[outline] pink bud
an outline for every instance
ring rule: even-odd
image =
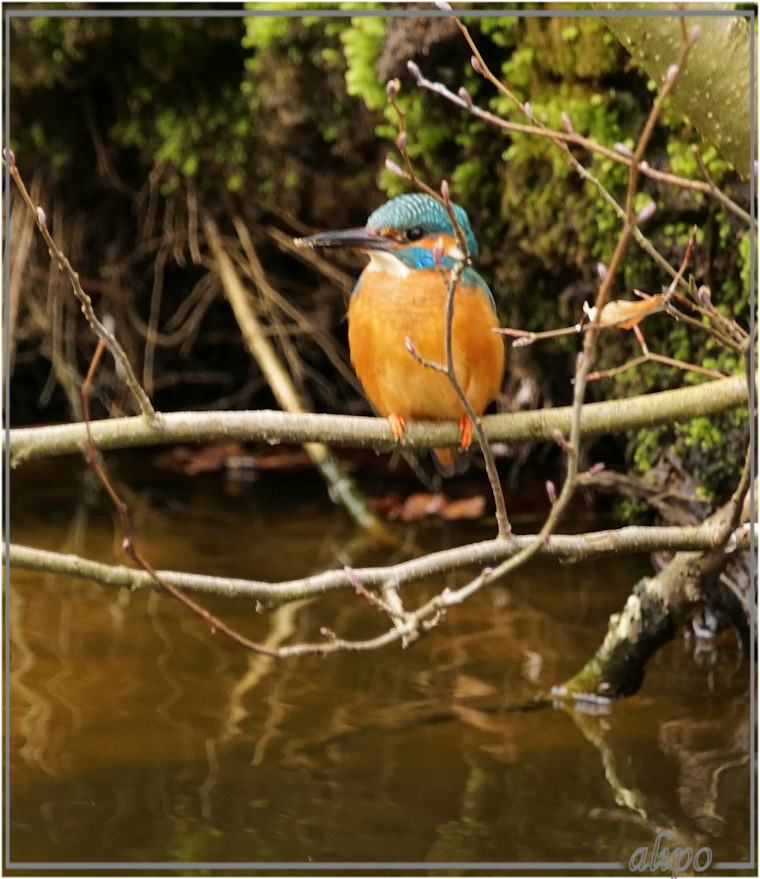
[[[390,159],[386,157],[385,164],[386,169],[395,175],[403,178],[407,176],[406,175],[399,165],[394,162]]]
[[[444,244],[443,239],[439,237],[433,246],[432,251],[432,255],[435,263],[439,264],[444,254]]]
[[[568,133],[573,134],[574,130],[570,119],[567,113],[563,111],[561,115],[563,124],[565,128]]]
[[[473,106],[472,98],[469,93],[464,87],[459,87],[458,94],[469,110],[472,110]]]
[[[438,9],[445,11],[453,11],[450,3],[445,0],[435,0],[435,4]]]
[[[535,117],[534,117],[530,103],[526,101],[523,106],[524,113],[530,121],[535,123]]]
[[[396,140],[397,147],[402,154],[406,151],[407,141],[407,136],[405,131],[401,131]]]
[[[471,58],[471,65],[476,73],[482,76],[484,72],[482,66],[479,61],[477,57],[473,55]]]
[[[664,79],[665,83],[669,83],[676,78],[678,74],[680,69],[677,64],[673,64],[668,67]]]
[[[602,462],[597,462],[589,468],[589,474],[593,476],[597,475],[605,470],[605,464]]]
[[[602,262],[598,262],[596,266],[597,275],[601,281],[605,280],[608,274],[608,269],[606,265]]]
[[[633,152],[629,147],[624,144],[620,142],[616,142],[613,146],[615,150],[623,155],[630,157],[633,157]]]
[[[657,209],[656,204],[652,201],[645,205],[639,212],[636,218],[637,225],[648,221],[655,213]]]
[[[407,69],[414,79],[418,82],[422,79],[421,71],[418,65],[411,60],[407,62]]]
[[[550,502],[553,506],[557,499],[556,490],[555,484],[550,480],[546,480],[545,486],[546,492]]]
[[[4,147],[3,152],[3,158],[7,161],[10,166],[15,166],[16,162],[14,150],[10,149],[5,149]]]
[[[388,81],[386,85],[386,92],[389,99],[394,99],[398,93],[401,87],[400,79],[396,78]]]
[[[697,297],[700,303],[705,307],[711,306],[711,293],[709,287],[702,285],[697,289]]]
[[[441,194],[444,200],[448,202],[450,200],[450,196],[449,187],[447,181],[443,180],[440,188]]]
[[[416,357],[417,355],[416,347],[410,337],[406,336],[404,342],[405,348],[412,356]]]
[[[40,226],[46,226],[46,216],[44,211],[42,207],[38,206],[36,210],[37,217],[37,221]]]
[[[702,30],[700,25],[695,25],[692,29],[690,33],[690,43],[693,44],[699,40],[701,36]]]

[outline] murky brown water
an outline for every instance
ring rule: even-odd
[[[14,864],[75,862],[290,863],[355,862],[622,863],[666,828],[674,845],[709,846],[714,862],[746,862],[750,856],[749,663],[733,647],[694,658],[692,644],[680,638],[655,657],[640,694],[596,715],[559,709],[519,710],[520,706],[577,670],[602,638],[608,615],[622,605],[634,580],[649,570],[646,558],[625,558],[565,567],[541,560],[450,614],[438,630],[409,649],[280,662],[246,654],[162,594],[111,589],[82,581],[15,570],[10,575],[9,860]],[[288,579],[347,562],[358,565],[383,561],[383,553],[356,555],[351,526],[325,502],[322,488],[312,476],[268,474],[239,494],[226,491],[221,476],[169,477],[134,455],[117,457],[117,472],[128,485],[140,547],[157,567],[263,579]],[[11,541],[122,562],[111,511],[99,502],[89,506],[78,461],[23,468],[12,476]],[[338,595],[260,616],[244,601],[203,600],[251,637],[279,644],[293,638],[315,638],[324,624],[349,637],[378,630],[378,613],[352,596]],[[410,525],[416,543],[430,549],[492,536],[493,525]]]

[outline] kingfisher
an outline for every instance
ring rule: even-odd
[[[449,271],[464,258],[447,209],[434,197],[424,194],[406,194],[393,198],[370,214],[365,227],[322,233],[294,240],[299,247],[347,247],[364,253],[370,258],[350,297],[348,308],[348,338],[351,363],[368,399],[377,412],[388,419],[394,436],[401,442],[406,423],[413,420],[457,420],[460,433],[460,450],[469,449],[474,428],[447,376],[424,362],[445,366],[446,309]],[[455,291],[451,342],[454,373],[475,414],[480,416],[500,390],[504,371],[504,343],[501,335],[493,331],[499,326],[494,298],[485,280],[469,265],[463,271]],[[471,256],[477,256],[478,246],[465,210],[457,205],[451,205]],[[439,448],[432,450],[443,475],[457,473],[457,449]]]

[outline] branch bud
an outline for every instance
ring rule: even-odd
[[[402,154],[406,152],[407,142],[407,136],[405,131],[401,131],[398,136],[396,140],[396,145],[399,150]]]
[[[477,57],[473,55],[471,58],[471,65],[476,73],[480,75],[485,75],[481,64]]]
[[[404,178],[407,176],[400,166],[387,157],[385,163],[386,169],[395,175]]]
[[[702,30],[700,25],[695,25],[692,29],[690,33],[689,41],[692,46],[699,40],[701,36]]]
[[[441,183],[440,191],[444,201],[449,202],[450,200],[450,196],[449,187],[447,181],[443,180]]]
[[[566,450],[568,447],[568,443],[561,431],[559,429],[555,429],[552,433],[552,436],[554,440],[561,449]]]
[[[6,162],[11,166],[15,166],[16,162],[14,150],[10,149],[3,148],[3,157]]]
[[[386,92],[389,100],[394,100],[401,87],[401,84],[399,78],[395,78],[388,81],[386,85]]]
[[[655,202],[651,201],[640,210],[636,218],[636,224],[639,225],[649,220],[655,213],[657,209]]]
[[[631,149],[625,144],[620,142],[616,142],[612,147],[619,153],[628,157],[633,157],[633,153]]]
[[[553,506],[555,504],[557,499],[556,488],[554,482],[550,480],[546,480],[545,486],[546,492],[550,502]]]
[[[443,240],[440,236],[434,244],[432,250],[432,256],[435,263],[437,266],[439,264],[444,254],[444,244]]]
[[[564,126],[566,130],[569,134],[574,134],[574,129],[571,121],[567,113],[563,111],[561,115],[562,121]]]
[[[451,4],[445,0],[435,0],[435,6],[439,9],[445,11],[449,11],[449,12],[453,11]]]
[[[46,217],[45,212],[41,206],[38,206],[36,210],[37,221],[40,226],[46,226]]]
[[[404,340],[404,344],[406,349],[413,357],[417,358],[417,351],[415,346],[413,342],[410,337],[406,336]]]
[[[458,89],[458,94],[467,107],[468,110],[472,110],[473,106],[473,102],[472,98],[467,90],[463,86]]]
[[[679,65],[675,64],[671,64],[668,68],[665,74],[664,81],[665,83],[669,83],[676,78],[680,71]]]
[[[598,277],[600,281],[604,281],[608,274],[608,269],[606,265],[599,261],[596,265],[596,269]]]
[[[414,61],[410,60],[407,63],[407,68],[409,72],[416,81],[418,84],[422,78],[421,70],[417,64]]]
[[[591,477],[597,475],[605,470],[605,464],[602,462],[597,462],[589,468],[588,472]]]
[[[706,307],[710,307],[712,305],[711,298],[711,293],[710,288],[702,284],[697,291],[697,296],[698,300],[702,306]]]
[[[534,117],[530,103],[526,101],[523,106],[523,110],[525,114],[531,122],[535,123],[535,117]]]

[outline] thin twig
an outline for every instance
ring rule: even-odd
[[[473,427],[484,459],[486,470],[495,504],[495,516],[497,523],[498,535],[503,538],[509,537],[512,529],[509,522],[504,494],[495,460],[479,416],[475,412],[460,383],[454,368],[452,337],[456,290],[466,266],[471,265],[471,256],[465,235],[457,218],[451,201],[447,181],[442,182],[440,195],[417,177],[406,147],[405,114],[396,101],[396,89],[391,82],[388,87],[388,100],[398,113],[400,133],[397,139],[397,146],[402,156],[410,181],[422,191],[436,199],[447,211],[462,256],[444,276],[447,289],[445,335],[445,367],[428,361],[418,355],[411,340],[407,340],[407,349],[423,365],[445,373]],[[411,69],[417,66],[411,60],[407,65]]]
[[[125,380],[136,400],[144,417],[155,426],[160,426],[160,417],[154,409],[147,395],[137,379],[125,352],[113,334],[103,324],[95,314],[91,299],[81,287],[79,276],[65,255],[55,243],[48,229],[44,210],[34,204],[26,188],[13,156],[8,152],[4,152],[2,162],[7,167],[43,238],[48,247],[51,258],[68,278],[73,291],[90,326],[97,337],[107,348],[123,371]]]

